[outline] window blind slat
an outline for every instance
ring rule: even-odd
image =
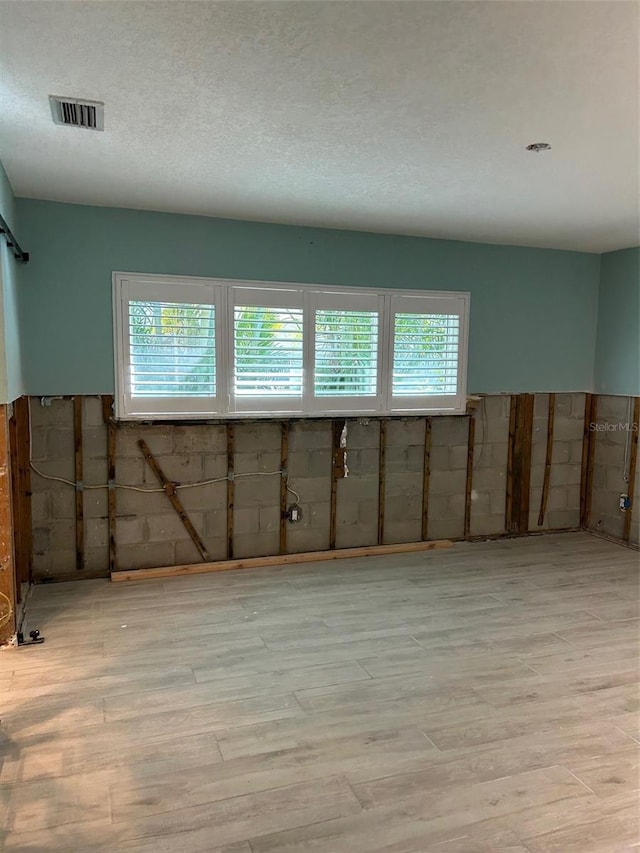
[[[317,309],[315,313],[315,353],[314,392],[316,397],[337,397],[372,396],[377,393],[378,365],[378,312],[370,311]]]
[[[210,304],[186,303],[170,303],[162,301],[136,301],[128,303],[131,396],[179,397],[202,396],[214,396],[216,392],[215,307]]]
[[[392,392],[395,397],[425,397],[456,393],[458,376],[459,331],[460,325],[458,315],[426,313],[396,313],[394,317],[394,335]]]

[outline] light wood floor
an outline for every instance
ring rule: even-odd
[[[29,627],[38,626],[47,639],[43,646],[0,652],[0,688],[2,699],[0,798],[7,851],[126,851],[210,853],[376,853],[620,853],[639,849],[638,822],[638,554],[582,533],[478,544],[461,544],[448,551],[118,585],[91,580],[34,589],[29,608]]]

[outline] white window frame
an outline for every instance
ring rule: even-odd
[[[257,417],[316,417],[328,416],[465,414],[470,298],[469,292],[388,289],[213,278],[205,278],[113,272],[114,355],[115,375],[115,416],[122,420],[206,420]],[[133,398],[130,392],[129,372],[129,334],[128,301],[141,299],[214,304],[216,337],[216,395],[211,397],[153,398]],[[257,307],[303,307],[303,397],[235,397],[233,386],[234,356],[234,305],[253,303]],[[341,310],[379,310],[377,392],[376,399],[368,395],[344,397],[314,397],[315,313],[318,309]],[[392,397],[393,340],[395,312],[409,313],[413,310],[422,313],[457,314],[460,319],[456,393],[442,396]]]

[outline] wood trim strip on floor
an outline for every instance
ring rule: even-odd
[[[640,397],[636,397],[634,400],[632,423],[629,425],[632,431],[629,453],[628,486],[627,491],[630,503],[630,507],[625,514],[623,532],[623,540],[628,543],[630,539],[632,521],[634,510],[635,486],[637,465],[638,449],[638,430],[640,427]]]
[[[327,551],[320,551],[219,561],[215,562],[113,572],[110,577],[113,582],[131,581],[243,569],[280,566],[303,563],[333,561],[350,558],[408,553],[449,548],[453,545],[452,540],[434,540],[427,542],[418,542],[368,546]]]
[[[555,393],[548,394],[548,410],[547,433],[545,463],[540,508],[538,518],[538,526],[543,526],[548,499],[552,462],[554,425],[555,413]]]

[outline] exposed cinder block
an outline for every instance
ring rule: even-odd
[[[363,420],[349,420],[347,423],[347,452],[351,449],[372,448],[379,448],[379,441],[380,431],[378,422],[374,420],[361,419]]]
[[[468,440],[469,418],[465,416],[444,416],[440,417],[434,417],[432,421],[432,446],[445,445],[462,445],[466,444]]]
[[[116,517],[116,540],[118,544],[127,545],[144,543],[149,541],[150,537],[150,533],[148,521],[145,517],[135,516]],[[106,523],[103,528],[106,536]],[[105,544],[101,541],[93,544]],[[156,518],[162,519],[163,515]]]
[[[167,478],[172,481],[182,483],[187,483],[202,480],[204,476],[202,455],[198,454],[172,454],[168,456],[156,456],[156,460]]]
[[[466,471],[468,460],[468,445],[454,445],[449,448],[449,465],[451,469],[465,469]]]
[[[396,446],[407,447],[411,445],[420,446],[424,446],[425,430],[425,418],[408,418],[401,420],[392,420],[387,423],[386,438],[387,444]]]
[[[481,469],[474,471],[473,478],[473,487],[478,492],[485,492],[502,489],[506,482],[506,470],[491,468],[486,469]],[[465,490],[463,485],[462,491]]]
[[[101,485],[106,486],[108,477],[106,454],[101,458],[89,459],[85,459],[83,465],[83,476],[85,485]]]
[[[185,510],[189,513],[194,510],[199,510],[208,511],[217,507],[226,507],[226,502],[227,486],[226,481],[223,482],[179,490],[179,495]]]
[[[107,451],[107,430],[105,426],[99,427],[83,428],[82,441],[83,455],[84,459],[104,459]]]
[[[48,459],[47,437],[49,429],[45,427],[35,428],[37,427],[32,427],[31,434],[31,458],[33,462],[39,462]]]
[[[149,568],[176,565],[174,542],[167,541],[160,543],[137,544],[131,545],[119,545],[117,549],[118,569],[128,569]]]
[[[279,531],[280,523],[280,510],[278,505],[259,508],[259,530],[262,532],[268,532]]]
[[[358,524],[359,506],[356,502],[348,502],[338,499],[336,509],[336,525],[339,526],[354,524]]]
[[[85,569],[94,573],[99,572],[101,577],[109,577],[108,554],[108,548],[106,545],[97,547],[85,547],[84,552],[84,557]]]
[[[349,525],[338,527],[336,531],[336,548],[344,548],[357,547],[377,544],[377,534],[378,526],[377,515],[373,522],[367,524],[363,523]]]
[[[416,495],[422,496],[424,478],[421,472],[415,473],[409,472],[394,474],[387,474],[385,482],[386,492],[387,497],[391,497],[395,499],[399,497],[404,498]]]
[[[559,464],[566,464],[570,462],[570,453],[571,443],[567,441],[555,441],[555,435],[552,447],[552,465]]]
[[[173,444],[173,451],[180,454],[200,453],[207,454],[226,453],[226,430],[224,426],[206,424],[202,425],[176,426],[172,428]]]
[[[204,479],[214,479],[226,477],[228,472],[227,454],[208,454],[203,457]]]
[[[189,535],[177,514],[173,512],[159,515],[149,515],[146,522],[148,525],[148,538],[151,543],[156,542],[168,542],[183,539]],[[196,530],[200,533],[204,530],[203,525],[204,521],[201,513],[191,512],[190,519]]]
[[[445,519],[441,520],[435,519],[430,519],[428,527],[428,537],[430,540],[435,539],[458,538],[463,536],[464,532],[464,519]]]
[[[367,526],[372,525],[375,521],[377,524],[378,514],[378,502],[377,498],[372,498],[374,499],[362,500],[358,503],[358,523]]]
[[[289,477],[289,485],[298,492],[303,506],[310,502],[321,501],[329,501],[331,485],[329,476],[326,477],[311,478],[303,477]],[[294,500],[294,496],[290,494],[290,499]]]
[[[147,492],[133,491],[126,489],[118,489],[116,493],[116,504],[118,514],[127,515],[145,515],[165,513],[169,510],[170,506],[167,496],[162,492]]]
[[[83,399],[83,416],[84,424],[90,428],[104,425],[102,401],[101,397],[97,396],[85,396]]]
[[[327,526],[316,529],[306,529],[302,530],[297,526],[289,526],[287,533],[287,551],[290,553],[299,553],[318,550],[327,550],[329,547],[329,534]]]
[[[236,424],[234,431],[234,445],[236,453],[251,452],[279,451],[281,444],[281,429],[280,424],[269,421],[262,421],[254,424]]]
[[[409,520],[422,519],[422,494],[415,494],[398,498],[398,496],[385,504],[385,526],[387,523],[397,523]]]
[[[435,471],[431,470],[429,481],[429,488],[430,494],[439,495],[449,495],[457,493],[464,493],[466,488],[466,471]],[[479,471],[478,476],[482,473]]]
[[[224,538],[227,532],[227,519],[226,502],[225,507],[211,510],[204,514],[204,530],[207,539]]]
[[[117,484],[134,485],[161,488],[155,476],[146,466],[145,460],[141,456],[138,458],[131,458],[125,457],[117,459],[115,468],[116,470],[116,480]]]
[[[173,428],[169,426],[157,426],[130,424],[122,424],[116,432],[116,451],[118,458],[126,457],[141,458],[141,450],[137,443],[139,439],[144,439],[153,455],[157,457],[163,455],[173,453]]]
[[[234,536],[234,556],[239,558],[246,557],[275,555],[279,553],[279,532],[275,531],[270,533],[262,533],[264,532]]]
[[[279,471],[281,466],[280,452],[270,451],[262,452],[240,452],[234,455],[234,470],[236,474],[254,473],[259,472]]]
[[[48,573],[54,576],[58,574],[62,574],[67,575],[76,572],[76,556],[74,549],[68,549],[57,548],[51,552]]]
[[[388,521],[385,518],[384,535],[383,540],[385,544],[412,542],[421,540],[421,519],[406,519],[398,521]]]
[[[629,397],[608,395],[599,395],[597,403],[597,417],[598,421],[609,421],[613,422],[629,420]]]
[[[579,525],[579,510],[573,509],[561,509],[559,510],[549,510],[547,517],[549,527],[554,529],[575,527]]]
[[[510,410],[510,395],[487,395],[482,397],[480,407],[482,416],[483,412],[487,418],[498,421],[505,419],[508,421]]]
[[[366,448],[351,451],[347,453],[347,464],[350,476],[356,476],[377,474],[379,469],[379,450],[371,448]],[[329,453],[329,465],[331,458]]]
[[[75,519],[76,510],[75,505],[75,489],[61,484],[55,489],[50,492],[51,520],[70,519]]]
[[[260,529],[259,516],[259,509],[256,507],[249,508],[235,509],[233,515],[233,527],[234,535],[240,535],[257,533]]]
[[[302,450],[317,450],[325,448],[330,450],[332,437],[332,426],[331,421],[301,421],[291,425],[289,436],[289,452],[296,452]]]
[[[48,429],[59,427],[73,428],[73,402],[71,398],[58,399],[52,398],[43,398],[48,399],[48,403],[43,405],[40,397],[30,397],[30,412],[32,428],[36,429],[41,426],[44,426]]]
[[[554,425],[554,441],[571,441],[581,439],[584,431],[584,426],[582,421],[578,418],[566,417],[555,418]]]
[[[242,478],[235,481],[235,508],[246,507],[255,507],[273,505],[279,505],[280,476],[259,476]]]
[[[177,565],[184,564],[197,564],[202,562],[202,558],[191,539],[175,542],[175,562]],[[205,537],[204,542],[211,561],[223,560],[226,559],[226,538],[216,537]]]
[[[470,535],[485,535],[487,536],[499,534],[504,532],[504,516],[500,515],[472,515],[470,522]]]
[[[108,527],[106,519],[99,518],[85,519],[85,544],[86,548],[100,548],[106,546],[108,542]]]

